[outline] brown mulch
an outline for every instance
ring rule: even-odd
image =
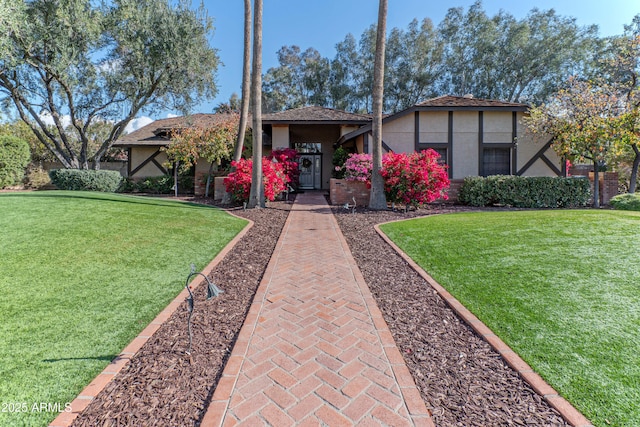
[[[191,360],[185,353],[188,347],[187,318],[188,313],[186,303],[182,304],[169,320],[163,325],[131,360],[129,364],[111,381],[74,422],[72,426],[101,427],[118,426],[190,426],[199,425],[237,337],[291,207],[291,203],[273,202],[265,209],[251,210],[233,209],[232,213],[254,221],[254,225],[215,269],[209,277],[225,292],[207,302],[204,287],[199,287],[195,293],[195,305],[192,319],[193,333]],[[186,199],[199,202],[203,200]]]
[[[442,426],[503,426],[514,425],[561,426],[567,425],[557,412],[552,408],[504,362],[502,358],[452,311],[424,279],[417,274],[374,230],[373,224],[425,215],[470,210],[469,208],[442,205],[405,213],[386,211],[372,211],[360,210],[355,214],[334,206],[333,210],[354,257],[383,315],[427,405],[432,411],[435,424]]]
[[[358,210],[355,215],[335,206],[334,211],[343,233],[427,404],[431,408],[436,426],[473,426],[522,425],[561,426],[566,424],[494,351],[453,313],[427,283],[374,232],[373,224],[396,219],[469,209],[444,205],[405,213]],[[185,352],[189,342],[186,330],[187,309],[184,303],[76,420],[72,426],[199,426],[276,243],[291,205],[283,202],[277,202],[262,210],[232,210],[236,214],[252,220],[256,223],[213,272],[210,277],[225,291],[218,297],[205,302],[204,289],[198,289],[193,320],[193,345],[191,362]]]

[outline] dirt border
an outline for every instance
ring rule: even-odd
[[[466,308],[432,277],[415,262],[401,249],[380,229],[381,225],[407,220],[397,220],[374,225],[376,231],[409,265],[415,271],[433,288],[452,310],[500,355],[511,368],[515,371],[552,407],[570,424],[575,427],[594,427],[589,420],[566,400],[541,377],[515,352],[506,344],[489,328]]]
[[[70,427],[75,420],[93,400],[128,363],[130,359],[134,356],[173,314],[189,295],[185,287],[119,354],[114,358],[105,369],[92,380],[78,395],[71,403],[70,412],[63,412],[50,423],[47,427]],[[255,222],[226,211],[231,216],[248,221],[248,223],[214,258],[202,271],[203,276],[208,276],[253,226]],[[203,284],[206,280],[199,274],[189,283],[189,287],[192,291]]]

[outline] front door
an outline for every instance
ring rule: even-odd
[[[313,154],[301,154],[299,161],[300,177],[299,177],[301,189],[321,189],[321,155]]]

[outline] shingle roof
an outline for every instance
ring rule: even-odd
[[[442,96],[426,100],[415,105],[417,107],[430,107],[465,108],[507,108],[524,109],[529,108],[527,104],[507,102],[496,100],[477,98],[466,96],[457,96],[445,95]]]
[[[200,113],[191,115],[157,120],[118,139],[114,146],[149,145],[153,146],[162,145],[168,145],[169,139],[167,135],[169,130],[190,127],[200,127],[204,128],[214,126],[221,121],[226,118],[227,114],[204,114]]]
[[[371,121],[371,116],[367,115],[351,113],[345,111],[317,106],[307,106],[274,113],[264,114],[262,119],[264,123],[268,124],[275,123],[359,123],[363,124]]]

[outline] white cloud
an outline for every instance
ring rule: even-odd
[[[169,113],[167,113],[167,117],[165,118],[171,118],[180,117],[180,115]]]
[[[45,112],[43,111],[39,116],[42,121],[47,125],[55,126],[54,120],[52,116],[49,112]],[[64,115],[61,117],[61,121],[63,128],[65,128],[70,125],[71,121],[71,119],[69,115]]]
[[[153,122],[154,120],[149,117],[145,116],[137,118],[136,118],[130,121],[127,125],[124,130],[124,134],[127,134],[137,130]]]

